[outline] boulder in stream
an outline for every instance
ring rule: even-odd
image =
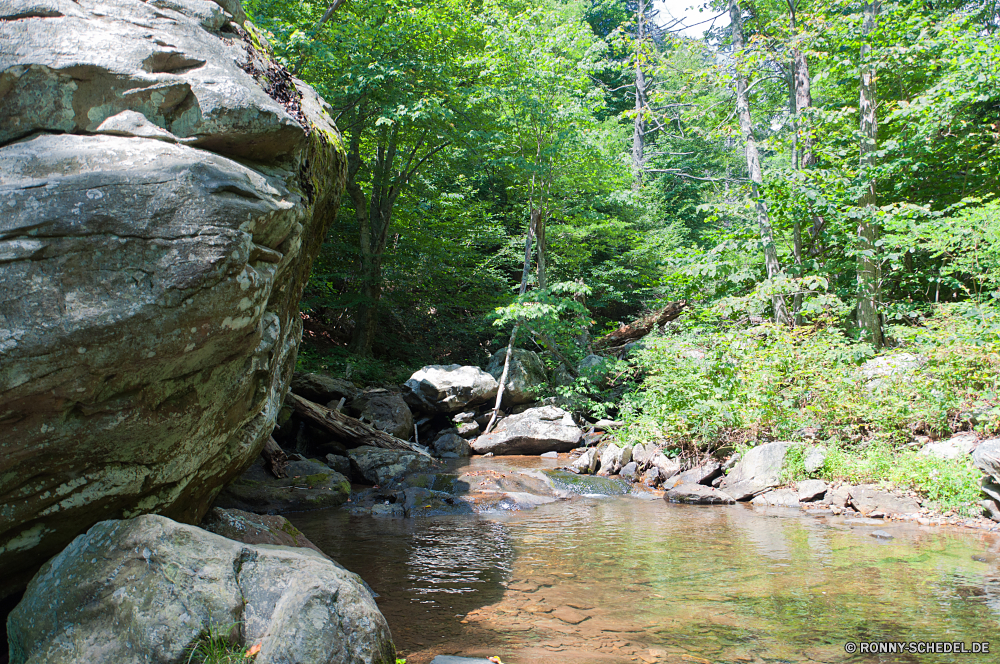
[[[313,664],[394,664],[395,654],[388,625],[359,577],[310,549],[245,544],[159,516],[147,515],[124,521],[100,521],[44,565],[30,583],[22,601],[9,616],[8,625],[13,663],[44,662],[51,664],[138,664],[142,662],[185,663],[192,647],[209,630],[229,629],[236,646],[261,645],[257,663],[306,662]]]
[[[344,503],[350,495],[350,482],[346,477],[331,468],[326,464],[316,460],[290,461],[286,469],[287,478],[278,479],[271,474],[262,460],[258,459],[246,472],[224,488],[214,503],[215,507],[242,510],[262,514],[289,511],[298,511],[338,506]]]
[[[753,448],[746,453],[722,482],[720,488],[738,501],[748,500],[766,490],[777,486],[781,483],[784,460],[787,452],[796,443],[786,442],[771,442]]]
[[[440,463],[432,458],[418,453],[400,450],[392,450],[368,446],[363,446],[350,450],[348,453],[355,476],[373,484],[384,487],[391,481],[396,478],[414,473],[424,472],[439,467]]]
[[[583,436],[582,430],[576,425],[571,414],[555,406],[545,406],[530,409],[522,413],[505,418],[490,434],[481,436],[472,442],[472,450],[478,454],[492,453],[496,455],[507,454],[535,455],[550,451],[567,452],[578,446]]]
[[[279,515],[262,515],[235,509],[224,509],[216,507],[209,511],[200,525],[203,529],[229,539],[252,545],[264,544],[308,548],[326,557],[311,541],[284,517]]]
[[[850,503],[858,512],[867,517],[887,517],[897,515],[915,514],[919,512],[920,506],[914,499],[895,495],[879,489],[872,485],[862,485],[853,487],[850,491]]]
[[[695,504],[731,504],[735,502],[733,498],[723,491],[706,485],[693,483],[684,483],[669,489],[664,495],[664,499],[668,502]]]
[[[598,474],[602,476],[617,475],[625,465],[631,462],[632,446],[620,447],[614,443],[609,443],[603,450],[601,454],[600,468]]]

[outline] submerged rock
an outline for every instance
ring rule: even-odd
[[[513,404],[523,404],[535,401],[537,389],[545,383],[547,378],[544,364],[535,352],[522,349],[514,348],[512,354],[506,384],[504,391],[503,404],[506,407]],[[494,353],[486,369],[496,381],[500,380],[503,371],[506,355],[506,347]]]
[[[287,465],[287,478],[277,479],[269,472],[262,461],[258,460],[242,475],[224,488],[214,503],[215,507],[243,510],[262,514],[289,511],[297,511],[333,507],[343,504],[350,495],[350,481],[344,476],[318,460],[292,461]]]
[[[297,304],[313,261],[336,211],[346,172],[346,156],[326,105],[309,86],[290,77],[265,54],[266,42],[236,26],[219,4],[203,1],[88,0],[43,2],[8,0],[0,11],[0,79],[0,335],[0,437],[4,442],[0,473],[0,501],[0,597],[22,587],[39,566],[94,523],[115,516],[156,512],[198,522],[220,486],[238,476],[258,455],[273,427],[294,366],[302,328]],[[222,0],[224,4],[243,16],[238,3]]]
[[[432,413],[462,411],[466,406],[484,403],[496,396],[498,388],[497,381],[488,373],[477,367],[454,364],[452,365],[430,365],[422,368],[411,376],[404,385],[404,396],[409,404]]]
[[[781,482],[784,460],[787,452],[796,443],[784,442],[773,442],[751,448],[721,483],[721,489],[738,501],[747,500],[771,488],[778,486]]]
[[[522,413],[505,418],[490,434],[481,436],[472,442],[472,450],[478,454],[515,454],[536,455],[548,451],[567,452],[578,446],[584,433],[575,423],[570,413],[552,405],[530,409]]]
[[[393,664],[395,656],[388,625],[359,577],[310,549],[243,544],[163,517],[148,515],[129,520],[99,522],[41,568],[8,620],[13,663],[44,662],[51,664],[137,664],[152,661],[177,664],[187,662],[191,648],[208,630],[230,629],[236,646],[261,645],[256,663],[305,662],[312,664]]]

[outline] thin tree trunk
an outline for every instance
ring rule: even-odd
[[[307,33],[306,38],[311,41],[316,35],[320,29],[347,0],[334,0],[314,27]],[[306,61],[306,57],[304,53],[299,58],[292,71],[293,75],[298,76]]]
[[[745,154],[751,182],[751,194],[754,199],[758,218],[759,232],[763,244],[766,273],[770,280],[782,274],[773,235],[767,204],[760,192],[763,181],[759,154],[753,130],[750,110],[747,79],[736,67],[736,106],[739,123],[745,144]],[[744,47],[741,10],[736,0],[729,0],[729,9],[732,26],[734,57],[738,58]],[[791,321],[785,302],[784,295],[774,294],[772,300],[776,323],[787,326]]]
[[[539,289],[544,291],[547,287],[547,274],[545,226],[545,211],[539,208],[532,208],[530,216],[530,223],[535,235],[536,242],[537,264],[537,280]]]
[[[519,318],[515,324],[507,346],[504,366],[499,383],[499,386],[494,408],[490,419],[482,434],[489,434],[496,420],[501,404],[509,371],[513,348],[521,322]],[[533,223],[529,220],[525,241],[525,254],[521,280],[519,291],[519,295],[524,295],[527,288],[527,282],[530,271],[530,262],[532,245]],[[531,215],[534,216],[534,208]]]
[[[643,50],[646,37],[646,0],[638,0],[637,17],[636,58],[635,67],[635,115],[631,161],[633,176],[633,190],[638,191],[642,186],[645,157],[644,153],[646,128],[645,109],[647,101],[646,97],[647,93],[645,77],[642,67]]]
[[[860,96],[859,106],[861,139],[860,144],[860,167],[869,171],[869,182],[859,202],[863,212],[857,230],[859,254],[857,272],[858,296],[858,323],[864,338],[871,342],[876,350],[883,346],[883,338],[879,307],[879,296],[881,272],[876,243],[880,234],[880,229],[875,217],[875,210],[877,201],[874,175],[871,171],[875,167],[877,142],[876,87],[874,66],[867,62],[872,50],[867,38],[876,27],[876,17],[880,10],[880,4],[876,1],[864,3],[863,40],[861,51]]]

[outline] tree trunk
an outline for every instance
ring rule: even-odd
[[[742,136],[744,140],[747,165],[751,181],[751,194],[754,200],[758,219],[759,233],[763,244],[766,273],[769,279],[775,279],[781,272],[767,205],[760,193],[760,187],[763,181],[759,154],[753,130],[750,110],[747,79],[736,67],[736,109]],[[729,10],[732,26],[734,57],[738,58],[744,47],[741,10],[736,0],[729,0]],[[772,300],[776,324],[788,325],[791,321],[785,302],[784,295],[774,294]]]
[[[797,170],[806,170],[815,164],[812,146],[812,135],[810,129],[804,125],[803,114],[811,105],[811,84],[807,56],[796,46],[792,51],[792,108],[795,120],[795,130],[793,164]],[[793,229],[794,239],[794,258],[801,277],[803,258],[802,228],[800,219],[796,216]],[[795,325],[800,325],[802,321],[801,310],[803,299],[803,293],[797,293],[793,299],[793,313]],[[815,252],[821,227],[821,220],[810,208],[812,219],[812,247]],[[793,33],[797,31],[794,1],[789,0],[790,23]]]
[[[499,387],[495,403],[490,420],[484,430],[483,435],[489,434],[494,426],[501,404],[509,371],[513,348],[521,322],[519,319],[515,324],[507,346],[503,371],[499,383]],[[534,220],[537,211],[532,208],[525,240],[525,251],[519,295],[524,295],[527,288],[527,282],[530,271],[530,264],[532,245],[532,237],[535,225]]]
[[[353,132],[348,159],[348,175],[347,190],[352,200],[359,229],[359,241],[361,257],[360,290],[362,301],[357,313],[356,322],[349,348],[356,355],[370,355],[377,327],[378,306],[382,290],[382,261],[394,204],[403,183],[399,181],[404,175],[394,173],[400,127],[396,125],[390,129],[383,127],[379,140],[372,169],[371,197],[366,197],[357,180],[357,174],[360,169],[360,129]]]
[[[425,456],[430,456],[415,444],[399,439],[384,431],[378,429],[338,411],[332,410],[290,392],[286,396],[285,403],[291,407],[296,414],[333,437],[358,446],[371,446],[386,449],[395,449],[415,452]]]
[[[859,253],[857,272],[858,296],[858,323],[863,335],[877,350],[883,346],[883,338],[879,307],[879,294],[881,277],[880,263],[876,243],[881,232],[875,216],[877,200],[873,170],[876,164],[877,131],[875,67],[867,62],[872,50],[867,38],[875,28],[880,6],[877,1],[864,3],[863,40],[861,51],[860,96],[859,106],[861,139],[860,144],[860,167],[868,172],[869,182],[859,202],[863,212],[857,231]]]
[[[532,208],[530,216],[530,223],[533,230],[536,241],[537,265],[537,280],[539,289],[544,291],[547,287],[547,272],[545,230],[545,213],[543,209]]]
[[[635,77],[635,114],[631,162],[633,174],[633,190],[638,191],[642,185],[645,157],[644,153],[646,128],[645,111],[647,100],[646,82],[642,66],[643,50],[646,37],[646,0],[639,0],[636,14],[637,22]]]

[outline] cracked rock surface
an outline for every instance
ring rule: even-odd
[[[251,546],[153,514],[128,520],[99,522],[43,567],[29,585],[24,598],[8,619],[13,664],[44,662],[55,664],[86,662],[93,664],[174,663],[187,661],[192,646],[210,629],[230,633],[233,644],[239,647],[262,646],[254,661],[260,664],[307,662],[314,664],[391,664],[396,658],[387,623],[360,578],[313,550],[262,544]]]
[[[249,466],[270,434],[293,369],[301,332],[298,304],[312,262],[339,201],[345,175],[343,147],[326,105],[310,87],[277,71],[262,40],[233,0],[8,0],[0,4],[0,570],[0,598],[23,588],[41,564],[98,521],[153,512],[197,523],[220,488]]]

